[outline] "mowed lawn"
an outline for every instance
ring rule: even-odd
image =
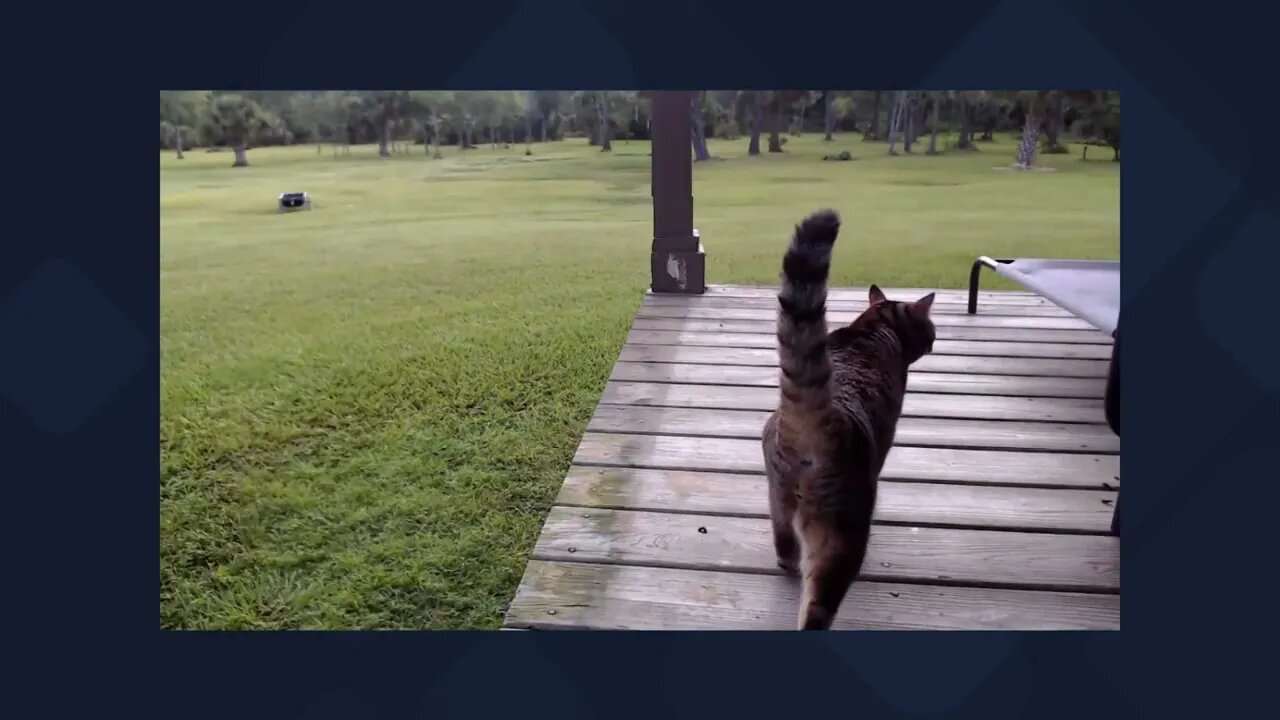
[[[496,628],[520,578],[525,562],[647,286],[651,221],[648,143],[618,141],[611,155],[574,140],[525,149],[444,150],[444,160],[430,160],[419,147],[385,160],[365,146],[339,157],[307,147],[250,150],[248,169],[232,169],[230,153],[189,152],[185,161],[161,154],[161,625],[171,628]],[[791,226],[815,207],[834,206],[846,221],[834,260],[834,284],[961,287],[976,254],[1116,258],[1119,252],[1119,166],[1108,161],[1080,162],[1078,152],[1041,159],[1058,172],[1020,173],[1006,170],[1015,149],[1009,137],[967,153],[887,158],[884,147],[849,135],[824,144],[817,135],[789,139],[786,153],[746,158],[746,140],[710,143],[717,160],[695,167],[695,217],[708,252],[708,281],[774,284]],[[297,189],[313,194],[313,212],[278,215],[276,196]],[[821,162],[820,155],[846,149],[859,158],[852,162]]]

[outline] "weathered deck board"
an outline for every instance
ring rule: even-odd
[[[1105,378],[1063,378],[918,372],[912,371],[908,377],[907,391],[912,393],[1077,398],[1104,398]],[[634,382],[777,387],[779,383],[779,370],[763,366],[734,366],[701,364],[641,363],[618,361],[611,375],[611,380]]]
[[[1100,489],[1119,482],[1120,464],[1118,455],[994,451],[935,447],[896,446],[889,454],[882,472],[883,479],[902,481],[1067,487],[1086,487]],[[604,428],[590,427],[580,444],[573,463],[587,465],[750,473],[764,473],[759,439],[632,434],[607,431],[613,423],[604,423]]]
[[[676,307],[727,308],[751,308],[777,311],[777,298],[733,298],[713,296],[693,298],[653,295],[646,295],[643,306],[650,307],[672,306]],[[1053,304],[1037,304],[1013,305],[992,303],[979,307],[979,313],[988,316],[1057,317],[1064,318],[1074,317],[1069,313]],[[957,301],[948,297],[936,298],[930,313],[939,315],[946,314],[967,315],[966,301]],[[866,309],[869,303],[865,300],[828,299],[827,305],[828,311],[859,312]]]
[[[1096,491],[969,485],[951,485],[884,481],[879,484],[875,522],[994,529],[1104,534],[1109,532],[1115,491]],[[762,475],[573,466],[555,503],[561,505],[647,511],[726,515],[768,518],[767,479]]]
[[[1042,296],[1024,290],[979,290],[979,308],[986,304],[1053,305]],[[884,290],[890,299],[909,300],[921,297],[931,292],[935,293],[938,301],[967,302],[968,292],[967,288],[940,289],[924,288],[894,288]],[[778,287],[735,285],[716,285],[708,287],[704,297],[752,297],[777,298]],[[865,287],[833,287],[828,290],[829,298],[838,300],[865,301],[869,296],[869,289]]]
[[[1111,356],[1111,345],[1075,343],[980,341],[946,339],[940,327],[932,354],[996,357],[1072,358],[1106,360]],[[776,336],[739,333],[698,333],[671,331],[632,330],[627,337],[627,344],[654,345],[678,345],[693,346],[776,349]],[[1034,331],[1039,332],[1075,332],[1071,331]]]
[[[799,600],[798,584],[789,577],[662,568],[537,561],[531,561],[520,593],[510,608],[507,621],[510,626],[535,629],[662,630],[789,630],[794,628]],[[833,629],[839,630],[919,629],[1014,630],[1110,629],[1119,627],[1120,597],[1113,594],[1071,593],[872,582],[857,582],[842,605]]]
[[[1104,419],[1101,400],[1092,399],[983,396],[966,396],[920,393],[908,393],[904,400],[902,415],[908,417],[1033,421],[1060,423],[1101,423]],[[627,406],[601,405],[590,423],[592,429],[621,429],[635,432],[683,435],[711,435],[725,437],[757,437],[768,413],[760,411],[712,410],[691,407]]]
[[[938,340],[955,341],[1016,342],[1031,343],[1044,342],[1055,343],[1108,345],[1112,342],[1110,337],[1098,331],[1065,329],[984,327],[938,324],[936,330]],[[769,315],[750,310],[681,308],[674,307],[660,311],[650,308],[640,310],[635,322],[665,320],[669,321],[730,322],[757,322],[766,320]],[[743,333],[726,330],[723,334],[763,334],[773,338],[773,333]],[[633,324],[634,330],[644,329]],[[833,322],[828,329],[837,327]]]
[[[899,421],[895,444],[1019,450],[1079,451],[1109,453],[1119,452],[1121,440],[1104,425],[938,418],[907,416]],[[600,401],[606,405],[651,406],[677,408],[772,411],[778,404],[777,390],[761,388],[673,385],[621,382],[609,382]]]
[[[875,525],[862,574],[863,579],[892,582],[911,581],[953,585],[1095,592],[1119,592],[1119,565],[1114,538],[1106,536],[1052,534]],[[552,508],[534,551],[535,559],[773,574],[781,574],[774,552],[770,522],[765,519],[562,507]]]
[[[1027,292],[982,291],[977,315],[967,315],[965,290],[938,290],[933,313],[939,334],[932,353],[913,366],[895,444],[882,474],[869,557],[836,622],[836,629],[1115,629],[1119,627],[1119,539],[1109,532],[1120,479],[1120,440],[1106,426],[1102,400],[1113,339],[1043,298]],[[799,583],[776,568],[759,436],[766,416],[777,404],[776,287],[711,286],[703,297],[646,294],[550,513],[507,617],[507,629],[791,629],[798,611]],[[866,289],[838,288],[828,291],[829,326],[851,322],[866,305]],[[890,298],[908,300],[927,294],[927,289],[885,289]]]
[[[1092,335],[1097,343],[1107,338],[1086,322],[1073,318],[940,314],[932,318],[936,327],[982,328],[1036,330],[1073,330]],[[680,329],[696,331],[749,332],[772,332],[774,321],[770,319],[708,319],[688,317],[670,317],[662,315],[653,308],[652,318],[649,313],[637,317],[636,324],[675,325],[676,327],[652,327],[648,329]],[[832,314],[827,317],[830,329],[849,323],[856,315],[852,313]]]
[[[1058,378],[1106,378],[1108,365],[1106,360],[1020,357],[989,357],[958,355],[931,355],[924,356],[912,366],[912,373],[921,372],[1031,376]],[[776,348],[739,348],[653,345],[624,345],[618,360],[630,362],[662,362],[683,364],[736,365],[764,366],[776,370],[778,359]]]

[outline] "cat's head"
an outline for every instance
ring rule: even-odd
[[[930,316],[930,311],[936,295],[932,292],[917,300],[908,302],[889,300],[874,283],[869,290],[869,307],[854,320],[851,327],[868,330],[883,326],[889,327],[899,339],[908,363],[913,363],[921,357],[931,352],[936,336],[935,326]]]

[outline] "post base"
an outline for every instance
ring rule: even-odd
[[[651,291],[655,293],[696,294],[704,294],[706,289],[705,276],[705,251],[700,241],[695,251],[654,250],[651,254],[651,274],[652,280]]]

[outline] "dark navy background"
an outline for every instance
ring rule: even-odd
[[[1280,359],[1275,338],[1280,247],[1280,128],[1271,109],[1274,79],[1255,72],[1275,50],[1274,22],[1239,1],[1209,3],[955,0],[941,3],[494,0],[471,3],[337,3],[123,6],[40,12],[12,5],[5,10],[10,76],[20,99],[4,111],[8,214],[0,258],[0,472],[4,480],[4,600],[9,665],[4,700],[39,718],[121,711],[137,716],[317,718],[478,717],[548,712],[564,717],[787,716],[1038,718],[1239,715],[1270,705],[1276,605],[1272,592]],[[1123,181],[1125,494],[1123,630],[1117,633],[635,634],[450,633],[292,634],[163,633],[158,628],[158,224],[149,201],[159,191],[150,118],[157,84],[162,88],[454,87],[481,88],[1109,87],[1123,90],[1126,130]]]

